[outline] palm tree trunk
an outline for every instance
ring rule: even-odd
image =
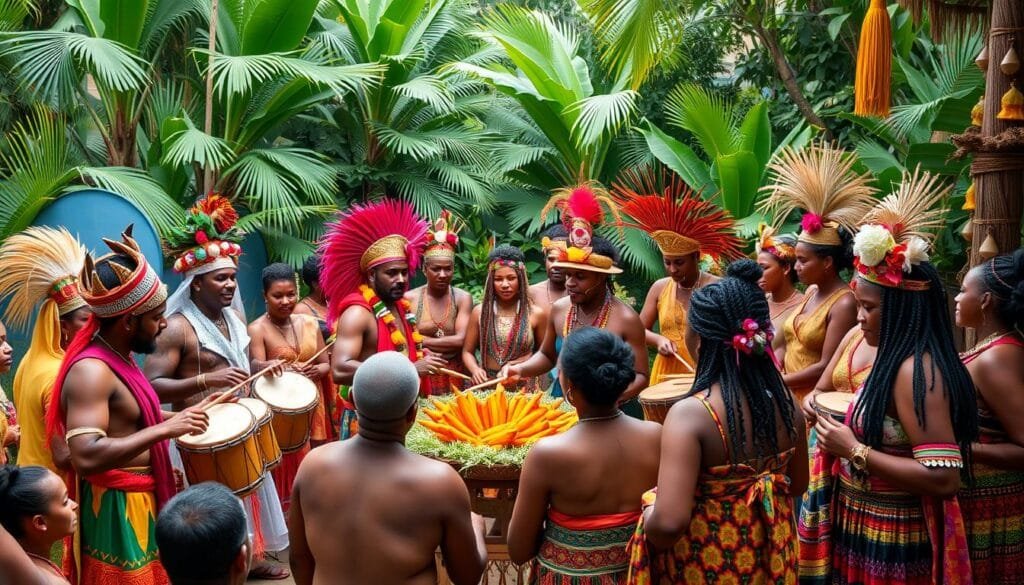
[[[816,113],[811,105],[803,94],[791,67],[775,36],[774,32],[757,22],[752,22],[753,29],[768,50],[784,87],[801,114],[810,124],[821,128],[826,139],[831,139],[831,134],[827,125]]]

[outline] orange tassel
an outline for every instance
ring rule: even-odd
[[[984,95],[982,95],[978,103],[971,109],[971,124],[980,128],[983,124],[984,110]]]
[[[892,61],[892,36],[890,20],[884,0],[872,0],[863,23],[858,50],[855,86],[855,114],[869,116],[889,117],[890,109],[890,92]]]
[[[1001,110],[997,116],[998,119],[1005,120],[1024,121],[1024,95],[1017,88],[1015,84],[1011,83],[1010,89],[1005,93],[1001,99]]]
[[[975,184],[976,183],[972,182],[967,190],[965,194],[965,201],[962,207],[962,210],[967,211],[974,211],[976,207],[976,189]]]

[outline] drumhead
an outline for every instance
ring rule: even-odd
[[[261,400],[258,399],[245,397],[238,400],[238,404],[245,406],[253,415],[256,421],[260,421],[270,415],[270,410],[267,404]]]
[[[669,398],[680,396],[689,391],[693,383],[693,377],[675,379],[663,382],[650,386],[642,391],[639,396],[640,401],[648,400],[655,401],[663,400]]]
[[[248,408],[240,404],[234,403],[223,403],[211,406],[206,411],[209,417],[209,426],[204,433],[197,435],[183,435],[176,440],[181,446],[194,448],[209,447],[229,443],[244,436],[255,426],[255,418]]]
[[[275,409],[282,410],[300,410],[314,404],[317,398],[318,391],[316,385],[309,379],[295,372],[284,372],[280,377],[261,377],[256,380],[253,387],[254,394]]]
[[[843,392],[823,392],[815,395],[815,402],[818,408],[831,414],[842,416],[846,414],[848,408],[854,397],[853,393]]]

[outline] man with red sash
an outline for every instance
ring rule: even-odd
[[[348,391],[357,368],[370,356],[381,351],[397,351],[406,355],[415,366],[421,378],[421,392],[425,391],[425,377],[436,372],[445,362],[441,357],[424,352],[422,335],[415,328],[415,318],[408,301],[403,298],[408,286],[410,272],[416,269],[426,243],[428,223],[415,215],[410,205],[404,202],[387,199],[367,205],[355,205],[340,215],[339,221],[331,225],[320,246],[322,259],[321,286],[329,299],[328,320],[335,328],[337,339],[332,355],[331,368],[333,379],[338,384],[342,409],[340,436],[343,440],[355,434],[355,411],[348,399]]]
[[[88,255],[80,279],[82,297],[94,312],[66,350],[47,413],[48,435],[66,437],[74,471],[68,481],[71,497],[80,503],[79,541],[75,546],[76,562],[70,569],[73,584],[98,585],[135,583],[164,584],[170,581],[158,560],[154,532],[157,513],[174,492],[174,482],[168,454],[168,440],[185,434],[205,431],[208,422],[203,403],[166,418],[155,393],[131,354],[154,351],[156,338],[167,324],[163,316],[167,295],[166,289],[133,240],[129,226],[119,242],[104,240],[113,252],[94,262]]]

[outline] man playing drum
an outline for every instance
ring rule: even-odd
[[[214,389],[226,389],[244,381],[249,375],[248,335],[237,288],[237,259],[241,253],[240,234],[235,227],[237,214],[228,201],[219,195],[210,195],[190,209],[184,226],[168,241],[177,256],[174,266],[185,278],[167,302],[168,327],[157,343],[158,351],[146,360],[145,372],[162,401],[171,403],[175,410],[197,402]],[[250,531],[254,536],[254,557],[259,560],[265,551],[281,551],[288,547],[287,529],[273,480],[268,473],[256,492],[245,499]],[[281,567],[265,562],[256,562],[252,568],[253,577],[281,579],[288,575]]]
[[[47,412],[47,431],[50,438],[65,437],[74,470],[68,480],[69,498],[80,502],[80,559],[69,567],[83,585],[123,582],[168,583],[167,577],[159,562],[152,530],[157,513],[173,494],[175,487],[168,451],[168,439],[207,429],[204,402],[172,416],[162,413],[157,395],[131,357],[132,352],[153,353],[156,339],[165,327],[166,289],[133,240],[128,227],[120,242],[104,240],[113,252],[94,262],[87,256],[81,276],[81,295],[93,312],[66,351]]]
[[[321,243],[320,251],[322,258],[321,284],[329,300],[328,322],[335,325],[337,339],[331,357],[331,373],[340,390],[344,405],[341,421],[340,437],[344,440],[354,435],[355,412],[348,400],[348,391],[355,373],[364,360],[378,352],[391,350],[404,354],[414,364],[421,379],[436,372],[446,364],[442,357],[425,352],[422,335],[416,330],[416,321],[409,302],[404,299],[410,272],[417,267],[426,242],[428,224],[418,217],[407,203],[394,200],[383,200],[369,205],[355,205],[339,215],[339,221],[331,225]],[[426,392],[426,383],[423,379],[421,391]]]
[[[388,350],[365,359],[355,373],[351,394],[359,419],[358,435],[347,441],[325,445],[309,453],[300,466],[293,489],[293,506],[289,519],[292,568],[297,585],[358,583],[437,584],[435,553],[439,546],[450,581],[458,585],[478,584],[486,562],[483,518],[470,512],[470,498],[463,480],[451,466],[410,452],[404,446],[405,435],[416,420],[419,373],[404,355]]]
[[[544,216],[554,204],[562,209],[562,219],[569,231],[568,241],[561,246],[558,261],[552,265],[565,273],[568,296],[553,303],[543,343],[539,351],[523,363],[506,367],[501,374],[503,378],[515,381],[524,376],[535,376],[550,370],[556,362],[562,342],[576,328],[590,326],[605,329],[618,335],[632,347],[636,361],[636,378],[622,394],[623,411],[639,418],[641,413],[635,399],[648,383],[648,364],[645,342],[645,329],[636,311],[612,295],[610,275],[622,273],[622,269],[616,266],[617,252],[612,244],[605,239],[593,236],[593,229],[604,217],[599,203],[604,200],[615,213],[615,208],[599,188],[589,185],[581,185],[555,194],[543,212]]]

